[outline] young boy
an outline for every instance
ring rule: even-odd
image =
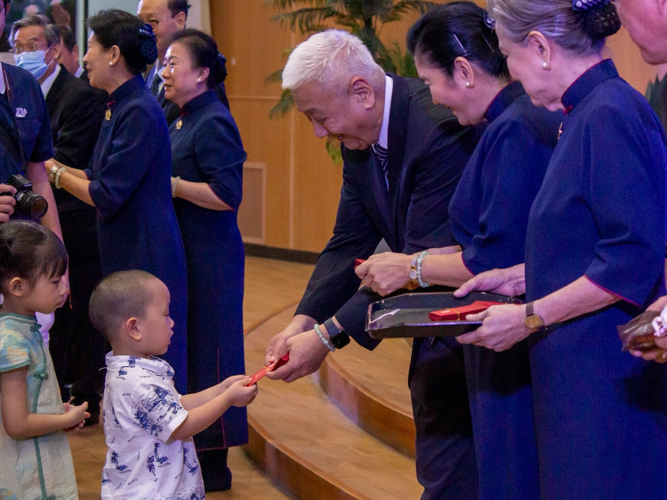
[[[180,396],[173,386],[173,370],[167,362],[155,357],[166,352],[172,335],[173,322],[169,315],[170,294],[163,282],[147,272],[135,270],[112,273],[98,284],[91,297],[89,310],[92,324],[105,335],[113,350],[106,358],[107,369],[103,405],[104,434],[108,450],[103,472],[102,499],[130,498],[158,500],[205,499],[204,486],[192,437],[213,423],[231,406],[246,406],[256,397],[257,385],[246,387],[251,379],[243,375],[230,377],[219,384],[201,392]]]

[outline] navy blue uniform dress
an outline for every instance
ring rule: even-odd
[[[644,98],[619,77],[613,62],[606,60],[586,71],[561,97],[566,113],[561,136],[529,216],[526,249],[527,300],[537,300],[585,276],[591,283],[621,298],[617,303],[529,336],[529,343],[542,499],[664,500],[667,496],[667,366],[623,354],[616,327],[628,321],[664,291],[665,236],[664,231],[666,145],[662,126]]]
[[[174,205],[183,236],[188,274],[188,392],[200,391],[219,383],[229,376],[245,373],[244,359],[242,309],[244,282],[244,249],[237,223],[237,212],[242,196],[242,168],[246,157],[236,123],[227,108],[219,102],[213,90],[209,90],[183,106],[180,130],[177,119],[170,127],[172,146],[172,174],[188,181],[207,183],[216,195],[233,209],[221,211],[206,209],[180,198],[174,199]],[[243,444],[248,440],[246,409],[233,407],[224,414],[222,419],[194,437],[198,450],[221,448]]]
[[[557,142],[562,115],[533,105],[518,81],[503,88],[484,114],[489,124],[462,176],[449,208],[453,234],[463,249],[462,256],[464,265],[475,275],[491,269],[511,267],[524,261],[526,232],[530,208],[541,186],[546,169]],[[480,499],[531,499],[539,497],[538,471],[527,343],[521,342],[508,351],[499,353],[477,346],[463,346],[479,477]]]
[[[52,141],[50,130],[50,123],[44,98],[39,85],[33,76],[25,70],[14,66],[3,64],[2,69],[6,72],[10,88],[0,95],[0,183],[6,183],[10,176],[16,174],[23,174],[21,156],[19,145],[19,135],[26,162],[42,162],[53,157]],[[13,97],[10,104],[9,96],[10,92]],[[4,79],[0,72],[0,78]]]
[[[168,361],[176,371],[174,379],[178,392],[186,392],[187,368],[186,322],[187,318],[187,284],[185,258],[182,240],[172,202],[170,182],[171,150],[167,126],[161,108],[144,84],[142,76],[138,74],[115,90],[109,98],[110,120],[103,122],[90,167],[85,171],[90,181],[89,192],[97,211],[97,224],[102,272],[103,276],[122,270],[139,269],[152,273],[166,284],[171,294],[170,314],[174,322],[174,333],[167,353],[161,357]]]

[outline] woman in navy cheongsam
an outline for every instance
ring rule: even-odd
[[[498,39],[484,10],[471,2],[453,2],[430,10],[410,29],[407,46],[414,54],[419,75],[430,88],[434,101],[449,106],[462,124],[482,124],[488,126],[463,173],[449,207],[453,235],[460,246],[436,251],[422,259],[421,281],[458,287],[474,275],[498,267],[507,267],[523,262],[528,214],[539,188],[557,140],[561,115],[533,106],[519,82],[511,82],[505,59],[498,48]],[[478,346],[464,346],[464,352],[479,479],[480,499],[497,499],[500,491],[509,498],[536,498],[539,494],[537,459],[527,345],[523,341],[505,353],[497,353]],[[372,257],[358,271],[367,274],[364,283],[387,294],[409,282],[409,270],[414,256],[398,254],[381,254]]]
[[[175,383],[178,391],[185,393],[187,376],[186,340],[187,316],[187,281],[183,245],[170,194],[170,176],[171,152],[167,126],[162,110],[143,82],[141,72],[156,58],[157,50],[152,29],[135,16],[119,10],[106,10],[88,19],[88,25],[91,30],[85,61],[91,84],[108,92],[109,98],[105,119],[88,170],[79,170],[50,162],[49,173],[56,188],[62,188],[96,208],[101,264],[103,275],[122,270],[139,269],[152,273],[166,284],[171,294],[170,314],[174,322],[174,332],[169,349],[163,357],[176,370]]]
[[[170,127],[172,146],[172,195],[184,242],[188,273],[188,392],[201,391],[218,383],[230,376],[244,373],[242,304],[244,285],[244,249],[237,223],[237,212],[242,196],[242,168],[246,157],[237,126],[228,109],[217,99],[214,90],[226,76],[224,61],[213,38],[199,31],[188,29],[176,34],[166,54],[163,75],[166,98],[176,103],[181,109],[181,115]],[[219,421],[195,437],[207,491],[229,489],[232,474],[226,466],[227,447],[248,443],[246,408],[231,407]]]
[[[666,146],[661,124],[643,97],[620,78],[612,61],[603,59],[601,53],[606,38],[621,27],[614,6],[605,0],[572,2],[568,0],[494,0],[488,3],[490,15],[496,18],[498,36],[512,75],[521,81],[534,103],[563,113],[562,133],[529,216],[525,264],[476,276],[460,292],[476,288],[504,292],[525,290],[528,304],[520,306],[496,306],[473,317],[484,321],[479,330],[463,336],[461,340],[501,351],[527,337],[529,344],[542,499],[664,500],[667,496],[667,368],[623,353],[616,326],[626,323],[664,291],[664,217]]]

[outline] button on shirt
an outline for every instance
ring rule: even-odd
[[[167,362],[155,357],[148,359],[129,356],[114,356],[110,352],[106,358],[107,369],[103,409],[105,439],[108,450],[102,478],[102,499],[108,499],[159,500],[204,499],[204,487],[193,439],[182,441],[176,440],[170,441],[170,436],[183,422],[189,414],[180,403],[181,396],[176,392],[173,382],[174,371]]]

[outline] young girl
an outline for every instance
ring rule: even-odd
[[[68,259],[64,245],[50,230],[36,224],[20,221],[13,221],[0,225],[0,290],[5,300],[0,310],[0,449],[0,498],[17,499],[77,499],[78,495],[71,455],[66,435],[61,431],[81,427],[87,415],[87,402],[76,408],[63,405],[50,355],[43,342],[35,316],[36,312],[51,313],[63,304],[67,296],[66,272]]]

